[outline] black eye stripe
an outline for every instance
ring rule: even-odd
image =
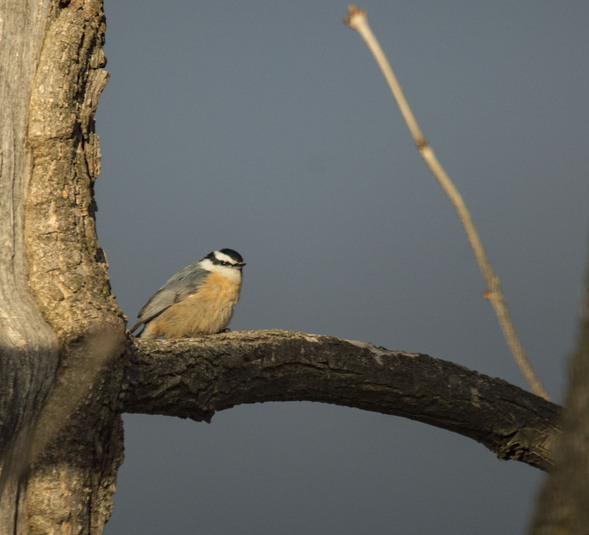
[[[219,266],[236,267],[243,267],[245,264],[241,255],[235,251],[231,249],[220,249],[222,250],[215,251],[208,254],[205,258],[210,260],[214,264]],[[220,253],[220,254],[224,258],[220,258],[216,255]],[[227,260],[223,259],[227,257]]]
[[[214,259],[211,259],[213,264],[224,266],[228,266],[230,267],[234,265],[232,262],[218,259],[216,258],[212,258]]]

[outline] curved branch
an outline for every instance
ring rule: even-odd
[[[169,415],[209,422],[215,412],[245,403],[273,401],[318,401],[410,418],[456,432],[481,442],[503,459],[515,459],[545,470],[554,463],[550,449],[557,432],[560,407],[504,381],[483,375],[453,363],[421,354],[391,351],[366,343],[349,341],[332,337],[278,330],[237,332],[187,340],[132,341],[126,374],[120,398],[120,412]]]

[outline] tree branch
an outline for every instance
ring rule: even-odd
[[[521,372],[533,391],[547,400],[551,400],[534,371],[524,350],[514,326],[501,288],[500,280],[494,273],[470,214],[459,192],[435,155],[433,150],[423,135],[391,67],[368,23],[365,11],[353,6],[348,6],[348,16],[344,18],[344,23],[358,31],[371,51],[383,73],[418,149],[426,164],[453,205],[462,224],[487,287],[483,295],[491,304],[495,312],[507,343]]]
[[[121,399],[120,412],[170,415],[201,421],[210,421],[215,412],[245,403],[304,400],[330,403],[409,418],[462,434],[484,444],[501,458],[518,460],[544,470],[553,464],[551,445],[558,432],[559,406],[499,379],[491,378],[450,362],[420,354],[386,350],[367,343],[349,341],[332,337],[278,330],[236,332],[189,340],[132,341]]]

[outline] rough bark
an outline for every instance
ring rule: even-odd
[[[3,0],[0,9],[2,16],[2,101],[11,103],[3,107],[2,130],[1,234],[3,241],[1,264],[11,270],[2,277],[2,397],[3,466],[0,490],[2,495],[0,527],[3,533],[100,533],[109,515],[116,471],[122,459],[122,425],[114,408],[121,368],[116,358],[123,352],[125,324],[110,292],[104,256],[97,243],[94,225],[93,183],[99,172],[99,152],[93,117],[99,95],[106,82],[103,53],[104,19],[101,0],[63,2]]]
[[[187,341],[135,341],[126,358],[128,365],[121,397],[121,411],[153,414],[163,414],[208,421],[215,412],[243,403],[297,400],[319,401],[411,418],[465,435],[482,443],[503,459],[515,459],[543,469],[552,465],[551,444],[558,432],[559,407],[504,381],[479,374],[461,366],[425,355],[386,350],[366,343],[348,341],[332,337],[273,330],[231,333]]]

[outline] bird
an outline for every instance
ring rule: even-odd
[[[180,269],[151,297],[138,313],[138,320],[131,330],[132,333],[143,325],[139,337],[144,339],[193,337],[218,333],[225,330],[231,319],[240,296],[242,281],[242,269],[246,265],[241,255],[233,249],[224,248],[210,253],[201,260]]]

